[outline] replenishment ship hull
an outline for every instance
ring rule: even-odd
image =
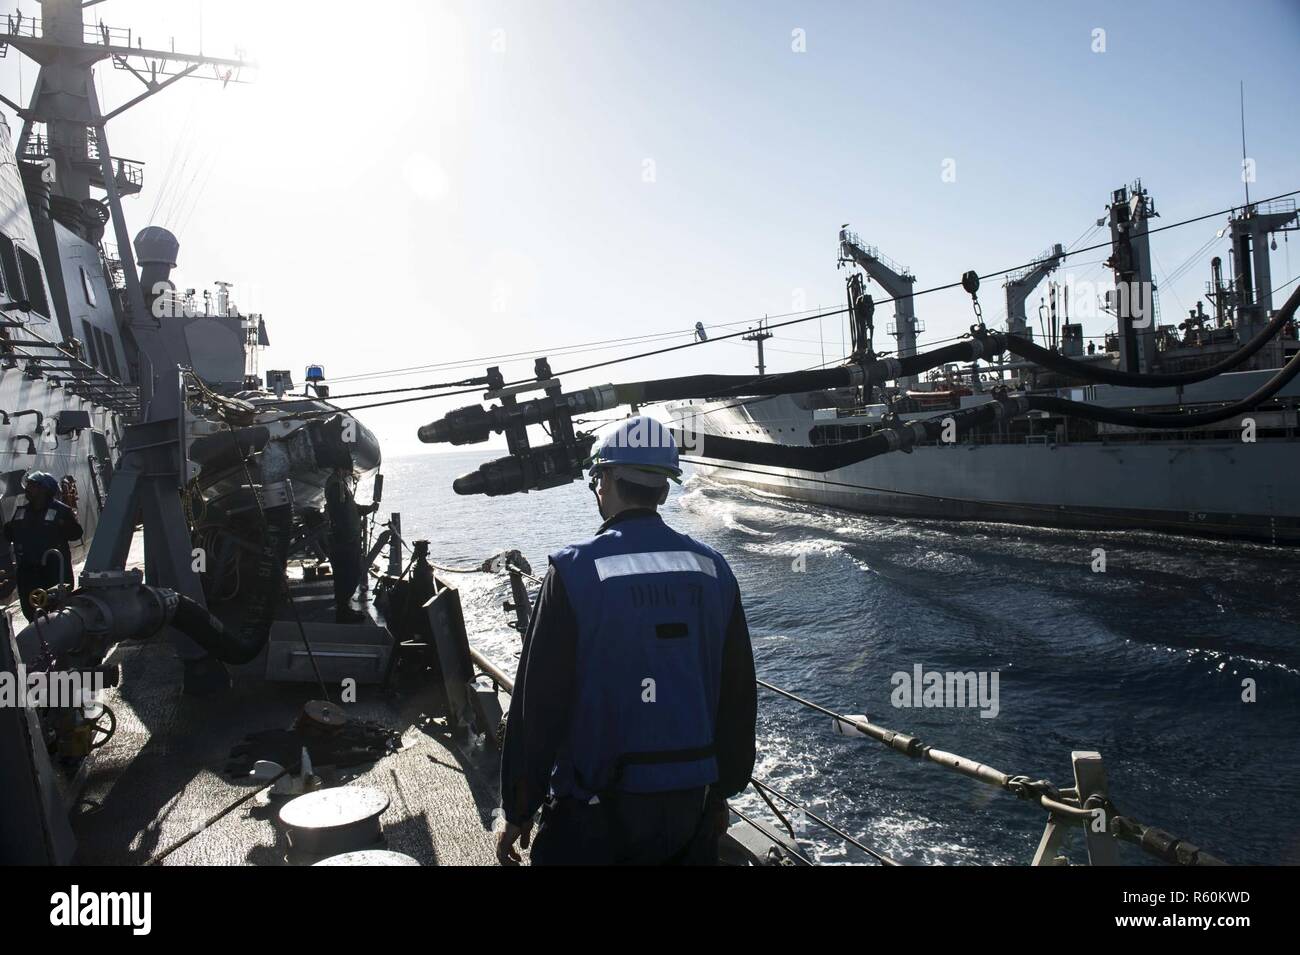
[[[1066,528],[1149,531],[1250,540],[1268,544],[1300,544],[1300,505],[1288,481],[1300,466],[1295,410],[1274,413],[1281,436],[1243,440],[1246,425],[1239,421],[1214,426],[1214,432],[1153,434],[1118,428],[1091,441],[1071,441],[1056,432],[1011,436],[977,435],[968,440],[916,447],[911,453],[886,455],[826,473],[736,465],[708,458],[709,434],[808,447],[820,429],[835,428],[853,436],[872,427],[871,415],[836,417],[835,410],[811,408],[813,396],[784,396],[741,404],[731,401],[683,403],[669,407],[674,420],[702,438],[693,459],[705,476],[812,503],[898,517],[999,522]],[[1260,371],[1221,376],[1213,385],[1215,394],[1244,396],[1266,375]],[[1088,390],[1091,401],[1120,405],[1133,400],[1132,390],[1096,385]],[[1282,396],[1295,398],[1300,390],[1293,381]],[[967,406],[987,399],[972,395],[963,401]]]

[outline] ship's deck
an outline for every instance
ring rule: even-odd
[[[266,784],[229,771],[230,763],[241,760],[244,772],[256,758],[294,766],[302,739],[290,731],[308,702],[322,698],[318,683],[268,681],[266,650],[250,664],[230,668],[231,690],[206,697],[183,694],[183,668],[166,637],[117,645],[105,661],[120,668],[120,683],[101,696],[116,718],[112,738],[86,758],[66,788],[77,797],[68,817],[77,843],[73,864],[91,865],[305,865],[322,858],[293,853],[277,814],[289,797],[266,798]],[[308,741],[314,771],[324,787],[363,786],[383,791],[390,801],[380,820],[383,848],[408,855],[423,865],[495,865],[493,814],[499,803],[498,756],[485,742],[448,729],[441,679],[410,658],[388,684],[359,684],[355,701],[342,704],[350,724],[366,742],[381,736],[386,745],[353,766],[330,764],[331,744]],[[778,831],[737,822],[722,847],[724,864],[765,864],[776,847],[793,848]],[[332,622],[333,602],[324,585],[295,580],[296,605],[303,622]],[[16,630],[26,625],[14,604],[5,608]],[[338,703],[338,687],[326,681],[333,702]],[[380,620],[374,606],[365,606],[373,621]]]
[[[265,657],[232,669],[232,690],[205,698],[182,695],[182,668],[167,640],[157,640],[117,646],[107,661],[121,666],[120,684],[103,697],[117,719],[116,733],[82,767],[80,801],[71,813],[79,864],[142,865],[263,784],[233,781],[223,773],[233,749],[251,734],[289,729],[307,702],[322,696],[316,683],[274,683],[264,680]],[[313,755],[313,769],[326,785],[364,785],[385,791],[391,803],[380,819],[388,849],[409,855],[424,865],[494,864],[491,810],[499,804],[496,755],[464,739],[454,741],[442,717],[442,693],[430,681],[400,694],[377,685],[359,685],[356,702],[344,705],[349,720],[374,722],[400,736],[400,748],[371,763],[337,771]],[[270,806],[254,797],[168,855],[163,865],[278,865],[287,863],[288,842],[276,819],[282,799]],[[305,620],[323,614],[327,604],[306,600],[299,609]],[[337,703],[338,687],[329,688]]]
[[[85,779],[81,807],[71,815],[82,864],[142,864],[251,790],[249,785],[231,782],[221,773],[233,746],[250,733],[290,726],[305,702],[320,695],[310,684],[276,685],[247,674],[237,674],[231,693],[200,699],[181,695],[181,667],[165,644],[156,643],[119,649],[112,659],[122,665],[122,683],[105,698],[118,718],[114,739],[96,753]],[[346,780],[386,791],[391,804],[381,819],[388,848],[411,855],[423,864],[492,864],[491,809],[498,803],[493,760],[468,756],[451,741],[442,722],[429,719],[435,693],[396,702],[377,696],[369,703],[363,686],[358,702],[347,707],[348,716],[380,723],[402,733],[402,749],[355,773],[315,767],[328,785]],[[167,857],[164,864],[284,864],[287,845],[271,811],[251,800]]]

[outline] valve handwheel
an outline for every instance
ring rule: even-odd
[[[91,750],[97,749],[103,746],[113,737],[117,726],[115,714],[111,708],[104,704],[98,703],[87,707],[83,711],[91,732],[89,746]],[[92,716],[94,710],[98,711]]]

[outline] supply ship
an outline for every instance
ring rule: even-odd
[[[1148,378],[1209,368],[1262,336],[1275,316],[1270,249],[1279,233],[1296,230],[1295,199],[1245,204],[1225,218],[1224,230],[1230,238],[1229,262],[1213,258],[1205,298],[1179,322],[1162,322],[1150,248],[1155,201],[1140,184],[1115,190],[1106,210],[1114,286],[1104,299],[1118,326],[1097,347],[1068,316],[1070,285],[1052,286],[1041,317],[1046,335],[1035,358],[1012,356],[981,363],[944,362],[925,380],[909,374],[874,389],[826,389],[746,401],[696,399],[667,405],[669,419],[693,439],[694,459],[711,478],[813,503],[906,518],[982,521],[1103,530],[1141,530],[1292,545],[1300,542],[1300,505],[1287,480],[1300,464],[1297,418],[1300,384],[1292,379],[1266,402],[1211,424],[1154,428],[1090,420],[1077,415],[1038,409],[967,430],[957,441],[929,435],[902,454],[877,457],[828,471],[744,464],[709,454],[729,438],[798,449],[844,445],[901,423],[931,420],[993,402],[995,390],[1050,396],[1103,408],[1150,414],[1180,414],[1225,407],[1258,391],[1300,351],[1294,319],[1285,320],[1254,354],[1223,373],[1185,384],[1138,388]],[[916,276],[842,228],[838,263],[852,268],[847,285],[857,351],[846,364],[875,360],[867,289],[873,280],[892,301],[895,314],[889,328],[899,360],[917,356]],[[1007,333],[1034,341],[1025,306],[1033,290],[1067,259],[1060,244],[1006,277]],[[1098,382],[1097,371],[1128,373],[1132,384]],[[758,347],[772,333],[758,329]]]

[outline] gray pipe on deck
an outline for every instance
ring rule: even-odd
[[[514,681],[488,659],[479,651],[470,646],[469,651],[471,659],[475,665],[493,680],[497,685],[508,693],[513,693]]]

